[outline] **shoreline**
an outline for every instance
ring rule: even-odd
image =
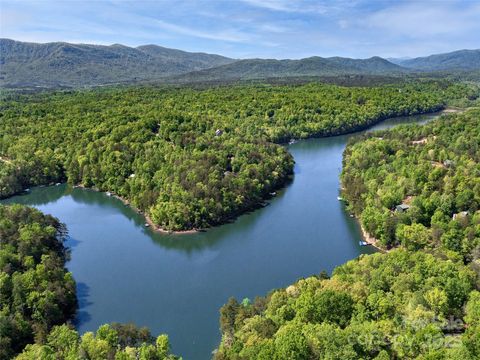
[[[447,114],[462,113],[466,111],[471,108],[466,108],[452,107],[448,107],[443,110],[439,111],[443,114]]]
[[[144,227],[156,232],[163,234],[175,235],[190,234],[199,233],[203,229],[199,229],[179,230],[167,230],[155,224],[149,215],[141,210],[131,205],[129,201],[116,194],[111,193],[111,197],[114,197],[121,201],[125,205],[130,207],[134,211],[138,214],[143,216],[145,220]],[[146,223],[150,226],[145,226]]]
[[[315,134],[305,138],[295,139],[295,142],[302,140],[315,139],[333,137],[359,133],[368,129],[386,120],[398,117],[404,117],[420,115],[438,114],[440,116],[455,113],[460,113],[469,110],[470,108],[446,107],[442,109],[411,115],[404,115],[386,118],[381,118],[366,125],[355,128],[336,134],[329,134],[320,136],[316,136]],[[167,230],[155,224],[149,215],[145,212],[135,207],[126,199],[112,192],[110,192],[110,196],[118,199],[125,205],[129,207],[138,214],[144,216],[146,228],[149,228],[158,233],[174,235],[193,234],[207,230],[207,228],[195,228],[187,230]],[[368,244],[373,246],[381,251],[386,251],[375,245],[377,239],[374,238],[364,230],[359,220],[357,220],[362,230],[362,237]],[[63,183],[74,188],[81,188],[99,192],[107,193],[108,191],[102,191],[98,189],[87,187],[81,184],[74,185],[72,186],[67,183]],[[249,212],[247,211],[235,214],[228,218],[232,219],[243,214]],[[211,226],[211,227],[223,225],[228,223],[228,219],[224,222]],[[263,207],[264,203],[254,207],[255,209]],[[285,184],[275,190],[278,191],[284,188]],[[276,143],[280,145],[288,145],[288,143]],[[7,197],[15,196],[17,194],[13,194]],[[265,198],[264,201],[269,198]]]
[[[176,230],[178,231],[171,230],[167,230],[155,224],[148,214],[139,209],[134,206],[126,199],[110,191],[110,196],[119,200],[126,206],[130,207],[133,211],[140,215],[144,217],[145,223],[149,225],[148,227],[144,226],[144,227],[152,230],[159,233],[164,234],[174,235],[191,234],[197,233],[205,229]],[[86,190],[88,190],[106,194],[107,192],[92,188],[86,187],[82,184],[79,184],[71,186],[72,189],[79,188]],[[65,185],[70,186],[66,182]]]
[[[383,253],[385,253],[389,251],[387,250],[382,248],[378,245],[377,244],[378,240],[369,233],[366,230],[362,224],[360,220],[360,219],[355,216],[355,219],[359,225],[361,230],[363,240],[370,246],[374,247],[374,248]]]
[[[361,221],[357,215],[354,215],[354,217],[360,227],[362,239],[370,246],[374,247],[374,248],[383,253],[385,253],[390,250],[382,248],[377,244],[378,240],[369,233],[366,230],[361,222]],[[423,115],[432,114],[437,114],[440,116],[459,113],[462,113],[469,110],[470,108],[447,107],[437,112],[423,114]],[[341,183],[340,184],[342,189],[344,189]]]

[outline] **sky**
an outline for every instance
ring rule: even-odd
[[[133,1],[125,0],[39,0],[33,1],[11,0],[0,0],[0,37],[32,42],[48,42],[59,41],[108,45],[118,43],[130,46],[153,44],[190,51],[215,53],[235,58],[288,58],[295,59],[312,56],[341,56],[357,58],[365,58],[373,56],[392,57],[416,57],[462,49],[480,49],[480,0],[407,1],[361,0],[316,1],[312,0],[184,0]]]

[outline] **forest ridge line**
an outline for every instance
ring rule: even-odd
[[[451,73],[476,72],[480,71],[480,50],[463,50],[411,59],[386,59],[376,56],[365,59],[355,59],[343,57],[326,57],[314,56],[297,60],[285,59],[235,59],[213,54],[190,52],[153,45],[146,45],[131,47],[119,44],[108,45],[76,44],[63,42],[41,43],[22,42],[9,39],[0,39],[0,87],[9,88],[42,87],[53,88],[95,86],[112,84],[145,82],[174,83],[199,83],[215,81],[235,81],[274,78],[284,78],[357,75],[368,76],[423,76],[427,73],[447,72]]]

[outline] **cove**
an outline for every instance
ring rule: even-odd
[[[266,207],[241,216],[231,223],[194,234],[171,235],[156,233],[144,227],[145,219],[120,201],[105,194],[64,185],[32,189],[29,194],[13,197],[2,202],[31,205],[58,218],[67,225],[69,232],[67,244],[71,249],[71,259],[67,265],[77,283],[79,310],[76,321],[79,332],[93,331],[101,324],[112,322],[132,322],[140,326],[148,326],[154,336],[164,332],[169,335],[173,352],[187,360],[208,359],[220,340],[219,325],[219,309],[232,295],[240,300],[264,295],[274,288],[284,287],[301,278],[327,271],[363,253],[373,253],[373,248],[358,246],[361,235],[358,223],[347,214],[342,203],[337,200],[343,150],[350,135],[306,140],[288,146],[296,162],[294,181],[272,198]],[[383,129],[402,123],[423,123],[435,118],[438,113],[387,120],[368,130]]]

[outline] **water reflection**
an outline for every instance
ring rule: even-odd
[[[76,316],[75,321],[75,325],[78,325],[82,323],[85,323],[91,320],[91,315],[88,311],[89,306],[93,305],[90,295],[90,288],[86,283],[77,281],[76,286],[76,290],[78,302],[79,309]]]
[[[1,203],[12,203],[27,204],[33,206],[40,206],[55,202],[65,195],[67,194],[67,188],[65,184],[57,186],[47,186],[49,187],[42,186],[34,188],[30,191],[1,201]]]

